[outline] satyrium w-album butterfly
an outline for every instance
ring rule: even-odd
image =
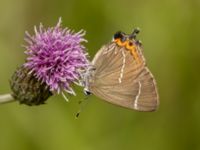
[[[156,110],[159,104],[159,98],[157,90],[156,82],[152,74],[147,67],[145,59],[142,53],[141,42],[136,40],[136,36],[139,32],[139,29],[134,29],[133,33],[129,34],[129,35],[122,32],[117,32],[114,36],[113,41],[110,42],[102,47],[96,54],[90,65],[87,69],[83,76],[84,84],[84,90],[86,95],[94,94],[95,95],[106,101],[119,106],[140,111],[152,111]]]

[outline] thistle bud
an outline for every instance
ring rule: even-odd
[[[44,83],[43,83],[34,77],[34,76],[26,67],[22,66],[15,71],[10,81],[11,91],[12,89],[12,94],[13,98],[17,100],[22,104],[31,105],[29,106],[43,104],[52,94],[49,89],[49,87]]]

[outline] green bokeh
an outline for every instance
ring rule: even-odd
[[[161,104],[159,110],[153,113],[143,113],[120,108],[107,103],[92,95],[89,103],[82,113],[79,119],[75,119],[75,113],[79,108],[78,101],[84,98],[81,88],[75,87],[78,96],[74,97],[70,97],[70,102],[67,104],[61,96],[55,96],[51,98],[46,105],[35,107],[30,107],[14,103],[0,106],[0,150],[102,150],[106,149],[113,150],[189,150],[200,150],[200,81],[199,77],[200,57],[199,41],[200,33],[200,0],[124,0],[103,0],[99,1],[85,0],[59,0],[55,1],[41,0],[0,0],[0,93],[6,93],[10,91],[8,81],[15,69],[24,62],[25,55],[23,53],[24,49],[22,47],[25,29],[32,33],[34,25],[38,25],[41,21],[46,26],[51,26],[55,25],[61,15],[63,19],[63,25],[76,30],[85,29],[87,33],[86,37],[89,42],[86,45],[92,58],[97,51],[102,45],[111,40],[113,33],[119,30],[130,33],[134,27],[140,27],[142,31],[139,37],[143,42],[144,48],[144,54],[147,60],[148,65],[157,80],[159,91]]]

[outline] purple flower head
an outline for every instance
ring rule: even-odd
[[[31,70],[30,72],[34,74],[35,77],[43,82],[45,82],[50,89],[50,91],[59,93],[64,90],[71,94],[75,94],[70,86],[71,83],[76,83],[80,78],[80,70],[88,66],[87,54],[85,48],[81,43],[86,41],[83,37],[86,33],[82,30],[76,33],[75,33],[69,29],[61,27],[61,17],[59,21],[55,27],[50,27],[45,29],[41,23],[38,30],[35,26],[35,34],[31,36],[27,31],[26,34],[25,41],[27,42],[25,54],[27,55],[25,66]]]

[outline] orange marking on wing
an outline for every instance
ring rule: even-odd
[[[136,50],[136,48],[135,46],[132,50],[131,48],[131,52],[134,58],[138,64],[142,61],[141,60]]]
[[[128,41],[126,41],[122,42],[121,39],[115,39],[115,41],[114,41],[117,45],[122,47],[126,46],[126,45]]]
[[[126,46],[126,50],[127,49],[130,51],[137,63],[140,63],[141,62],[138,52],[136,51],[136,47],[132,42],[128,42]]]
[[[130,50],[130,54],[131,53],[138,64],[141,63],[141,60],[137,51],[136,52],[136,47],[133,43],[128,40],[127,40],[123,42],[122,42],[120,38],[119,39],[115,39],[114,41],[118,46],[125,47],[129,52]],[[133,44],[130,44],[131,43]]]

